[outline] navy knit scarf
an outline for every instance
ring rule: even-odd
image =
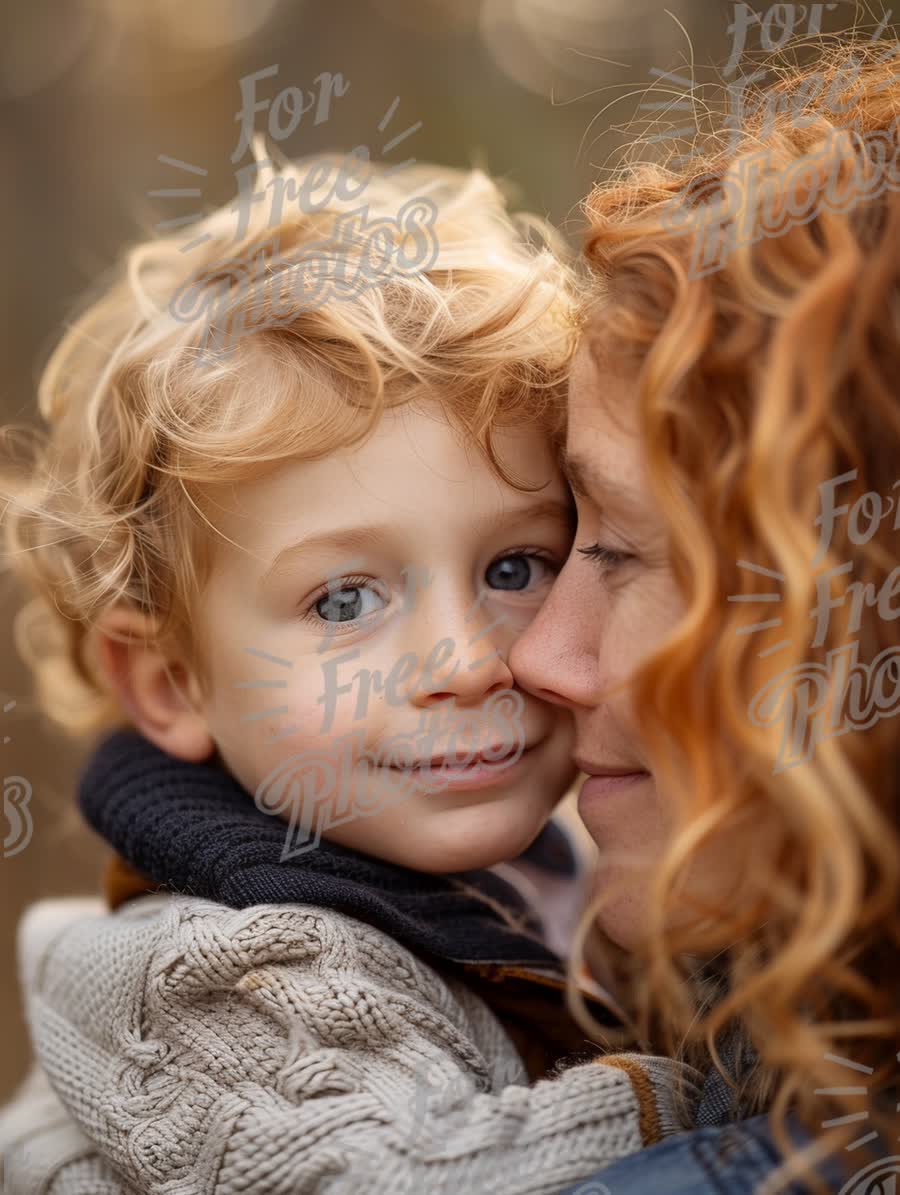
[[[135,731],[119,730],[100,743],[78,778],[79,805],[89,824],[135,869],[160,889],[202,897],[237,909],[259,904],[293,902],[327,907],[376,926],[410,949],[453,963],[498,963],[556,970],[557,958],[538,940],[539,926],[514,887],[486,870],[446,876],[419,873],[322,840],[316,848],[282,862],[287,823],[259,809],[249,793],[219,764],[185,762],[168,755]],[[523,858],[557,873],[574,875],[574,856],[565,833],[551,821]],[[519,931],[464,885],[503,905],[522,927]]]

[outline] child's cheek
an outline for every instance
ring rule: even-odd
[[[313,766],[318,762],[324,765],[342,760],[345,767],[349,757],[359,755],[361,742],[367,742],[381,717],[381,700],[375,693],[363,693],[357,672],[359,665],[352,661],[340,660],[337,668],[327,661],[307,658],[294,667],[289,690],[276,690],[277,698],[271,704],[285,711],[265,720],[265,741],[260,737],[260,745],[264,747],[257,770],[261,779],[280,763],[287,765],[292,758],[300,766],[300,755]],[[355,742],[349,756],[342,746],[352,738]]]
[[[380,786],[361,765],[361,760],[376,757],[382,708],[375,702],[361,713],[356,684],[350,693],[326,692],[309,663],[302,684],[299,677],[281,703],[288,707],[279,724],[275,720],[265,733],[276,741],[258,745],[247,765],[245,785],[258,807],[288,823],[285,848],[290,856],[315,847],[328,827],[352,819]]]
[[[338,680],[327,667],[323,669],[318,661],[306,661],[303,666],[303,677],[298,677],[292,688],[289,715],[284,716],[298,731],[289,740],[297,751],[314,747],[326,753],[330,746],[354,732],[365,731],[371,710],[360,702],[352,666],[342,670]]]

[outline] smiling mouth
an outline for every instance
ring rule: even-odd
[[[388,766],[393,770],[404,773],[440,771],[461,773],[468,771],[502,766],[518,755],[524,755],[534,744],[521,748],[517,745],[506,746],[499,744],[493,747],[483,748],[471,755],[458,753],[450,754],[437,754],[426,760],[412,761],[407,764],[392,764]]]

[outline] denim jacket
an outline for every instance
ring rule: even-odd
[[[611,1165],[597,1175],[565,1190],[562,1195],[689,1195],[755,1195],[782,1161],[766,1115],[728,1123],[711,1124],[718,1102],[721,1080],[717,1073],[709,1078],[698,1112],[698,1122],[707,1125],[673,1137]],[[818,1172],[830,1192],[842,1195],[884,1195],[895,1188],[881,1183],[900,1174],[900,1157],[890,1157],[886,1142],[881,1160],[861,1159],[857,1172],[850,1177],[832,1160],[821,1164]],[[806,1195],[810,1186],[795,1180],[783,1189],[785,1195]],[[795,1124],[788,1127],[798,1149],[810,1140]]]
[[[741,1110],[735,1106],[732,1087],[716,1069],[708,1074],[695,1115],[696,1129],[673,1136],[611,1165],[595,1176],[566,1189],[560,1195],[650,1195],[659,1191],[665,1195],[755,1195],[783,1160],[766,1115],[741,1118]],[[846,1195],[886,1195],[895,1188],[881,1184],[892,1176],[900,1176],[900,1157],[892,1157],[888,1142],[881,1142],[880,1159],[873,1161],[873,1153],[861,1158],[852,1177],[831,1159],[821,1164],[818,1171],[829,1191]],[[753,1058],[734,1033],[720,1043],[720,1056],[726,1069],[736,1077]],[[796,1123],[788,1122],[788,1131],[797,1148],[809,1144],[810,1138]],[[811,1188],[796,1180],[783,1189],[785,1195],[804,1195]]]

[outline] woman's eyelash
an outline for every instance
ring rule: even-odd
[[[607,568],[619,566],[626,561],[633,558],[633,554],[620,550],[609,548],[597,543],[577,550],[580,554],[600,565]]]

